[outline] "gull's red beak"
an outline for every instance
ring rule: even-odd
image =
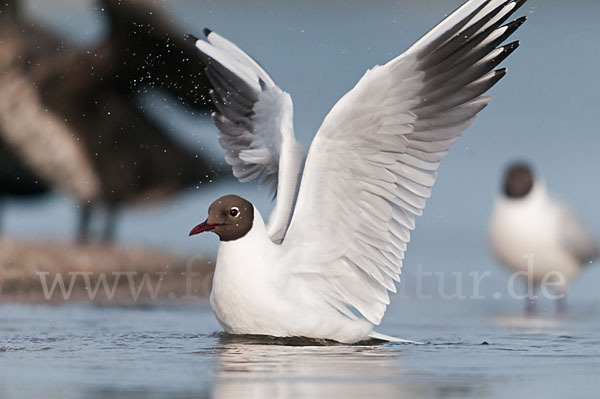
[[[208,221],[204,221],[204,222],[200,224],[195,227],[190,231],[189,236],[192,236],[203,232],[210,231],[214,230],[218,225],[219,224],[209,224]]]

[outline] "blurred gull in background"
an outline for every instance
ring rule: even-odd
[[[503,189],[496,201],[491,217],[489,229],[490,246],[493,253],[500,262],[513,272],[520,272],[528,286],[528,298],[526,304],[526,312],[531,314],[534,310],[536,292],[542,284],[550,284],[557,294],[557,311],[566,311],[566,292],[568,283],[576,277],[581,268],[600,255],[600,250],[594,236],[576,214],[565,204],[552,197],[547,191],[544,182],[535,176],[530,167],[524,163],[514,163],[508,167],[504,178]]]

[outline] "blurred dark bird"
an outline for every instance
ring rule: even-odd
[[[103,0],[100,4],[108,20],[108,35],[92,49],[79,49],[69,45],[55,35],[32,24],[24,23],[18,12],[18,1],[3,2],[0,8],[0,72],[5,81],[20,84],[13,91],[19,94],[18,99],[10,96],[6,90],[0,90],[0,153],[10,153],[9,157],[1,161],[0,195],[37,195],[53,187],[71,195],[83,206],[78,235],[83,239],[88,238],[91,207],[101,204],[107,208],[108,216],[103,235],[108,241],[114,236],[114,217],[122,204],[150,203],[162,200],[192,185],[211,180],[220,174],[216,161],[208,161],[176,141],[167,130],[141,109],[139,102],[141,96],[151,87],[166,91],[188,106],[203,112],[207,110],[208,86],[198,54],[180,31],[166,19],[165,15],[148,1]],[[73,168],[77,173],[70,176],[55,165],[32,161],[40,151],[64,169]],[[31,132],[31,139],[24,140],[20,148],[10,138],[21,137],[24,130]],[[61,146],[47,146],[39,137],[52,141],[60,129]],[[3,102],[6,115],[18,120],[17,127],[10,127],[10,118],[2,118]],[[33,113],[34,106],[45,112]],[[85,187],[77,190],[69,186]]]
[[[99,196],[99,182],[82,144],[76,138],[76,134],[60,115],[49,112],[41,97],[38,88],[23,66],[28,61],[24,56],[24,38],[14,18],[17,13],[15,2],[3,2],[0,6],[0,193],[0,200],[10,197],[28,197],[46,193],[52,187],[73,196],[83,203],[93,201]]]
[[[497,199],[491,216],[489,234],[491,248],[494,255],[510,270],[525,281],[528,289],[526,307],[526,313],[533,313],[539,287],[545,285],[545,289],[552,285],[557,301],[557,312],[566,310],[565,296],[568,284],[579,274],[581,268],[600,255],[600,249],[594,236],[577,215],[566,205],[549,194],[542,179],[536,177],[527,164],[520,162],[509,166],[505,174],[501,195]]]

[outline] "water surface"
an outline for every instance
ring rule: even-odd
[[[382,332],[425,341],[424,345],[382,343],[370,345],[324,345],[320,343],[294,342],[231,336],[221,333],[207,303],[179,306],[169,304],[153,307],[100,307],[86,304],[58,306],[24,305],[1,305],[0,310],[0,398],[43,397],[47,398],[152,397],[383,397],[499,398],[530,397],[542,398],[595,397],[600,391],[600,348],[598,307],[593,304],[576,304],[573,314],[557,319],[547,311],[532,319],[519,316],[515,309],[500,309],[468,302],[463,304],[408,300],[395,302],[380,328]]]

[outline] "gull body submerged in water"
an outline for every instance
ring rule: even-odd
[[[374,332],[373,327],[381,322],[389,301],[388,291],[395,292],[411,230],[415,227],[415,215],[420,215],[430,194],[440,161],[491,98],[481,96],[506,74],[506,69],[493,69],[518,46],[518,42],[500,46],[526,19],[521,18],[509,23],[504,23],[525,1],[469,0],[446,18],[401,55],[382,66],[375,66],[332,108],[316,134],[304,163],[304,152],[294,138],[292,101],[288,93],[282,91],[260,65],[235,45],[212,31],[205,30],[206,40],[193,39],[204,58],[207,74],[214,88],[212,96],[218,111],[213,117],[220,132],[219,141],[227,151],[226,160],[242,183],[260,177],[261,183],[272,187],[278,198],[267,224],[251,203],[233,194],[217,199],[210,207],[207,220],[193,229],[189,235],[211,230],[221,238],[210,300],[217,319],[226,332],[234,334],[259,334],[283,337],[298,336],[352,343],[372,338],[405,341]]]

